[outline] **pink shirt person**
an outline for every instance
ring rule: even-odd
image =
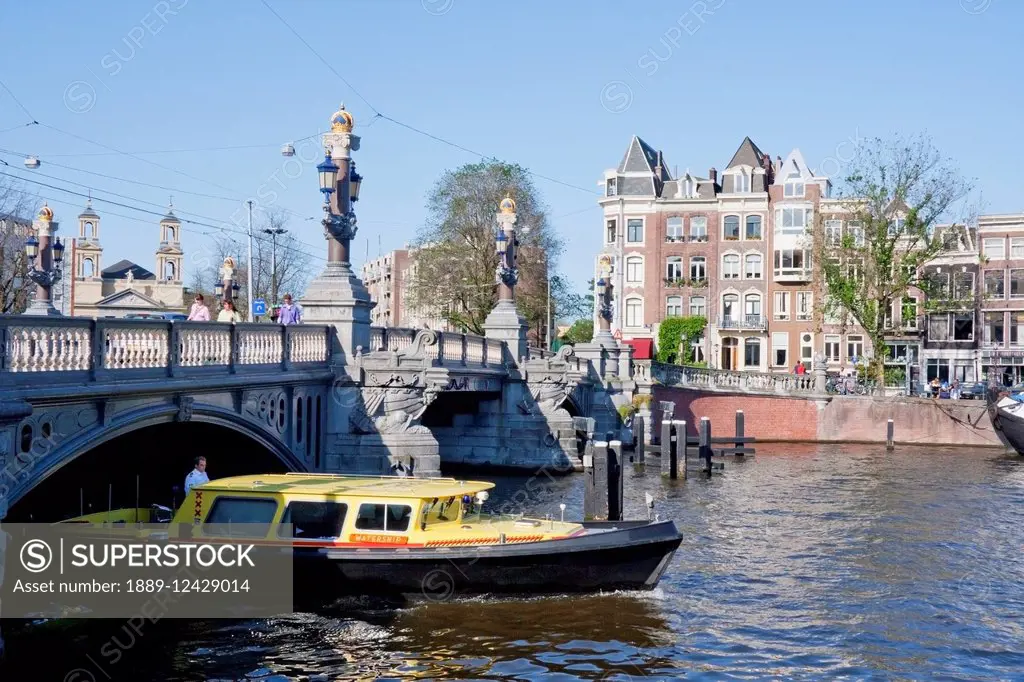
[[[201,294],[196,296],[195,300],[191,308],[188,316],[188,320],[193,321],[210,321],[210,314],[208,309],[203,302],[203,297]]]

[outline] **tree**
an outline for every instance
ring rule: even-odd
[[[859,149],[842,192],[839,210],[848,227],[840,237],[825,234],[823,216],[819,216],[813,234],[813,240],[826,294],[822,312],[849,318],[861,326],[873,347],[872,373],[879,387],[884,386],[885,317],[896,302],[901,302],[912,287],[921,289],[926,296],[941,294],[932,290],[932,281],[922,277],[922,267],[944,250],[943,231],[935,229],[943,222],[962,223],[968,218],[958,206],[973,186],[961,177],[950,160],[942,156],[926,136],[871,140]],[[849,226],[859,223],[859,229],[851,230]]]
[[[560,275],[552,278],[552,285],[553,293],[556,288],[555,282],[557,281],[560,294],[557,299],[555,310],[557,319],[587,318],[593,316],[594,306],[594,280],[590,279],[587,284],[586,293],[581,295],[577,291],[570,289],[570,285]]]
[[[563,342],[570,344],[589,343],[593,339],[594,333],[594,324],[592,319],[579,319],[574,322],[561,338]]]
[[[664,319],[659,326],[657,357],[658,362],[686,365],[693,363],[693,351],[692,342],[704,336],[707,321],[704,316],[689,316],[683,317],[673,316]]]
[[[29,302],[31,292],[34,286],[27,277],[28,261],[25,249],[25,242],[31,230],[32,216],[35,199],[7,177],[0,181],[0,312],[7,314],[18,314],[24,312]]]
[[[516,231],[520,244],[518,255],[519,283],[516,289],[517,307],[531,326],[542,330],[547,316],[547,279],[551,271],[549,264],[561,253],[562,243],[550,226],[546,211],[527,171],[522,166],[495,161],[464,165],[441,176],[428,199],[426,223],[417,234],[416,266],[409,292],[412,306],[423,311],[431,311],[455,327],[479,334],[484,332],[484,321],[497,301],[495,239],[497,229],[495,217],[500,201],[508,195],[515,200],[517,217]]]

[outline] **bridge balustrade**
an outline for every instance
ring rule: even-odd
[[[437,335],[437,343],[426,345],[423,350],[424,356],[442,366],[502,366],[506,359],[506,344],[498,339],[489,339],[483,336],[455,332],[439,331]],[[411,347],[419,329],[388,327],[371,327],[371,351],[404,351]]]
[[[646,361],[634,361],[640,368],[639,374],[648,376],[665,386],[678,387],[688,387],[704,390],[732,390],[748,392],[816,394],[814,374],[775,373],[719,370]]]
[[[218,368],[227,373],[233,373],[248,367],[275,367],[287,369],[295,365],[328,365],[330,327],[317,325],[275,326],[264,324],[106,319],[70,318],[33,318],[21,316],[0,316],[0,338],[3,350],[0,373],[7,376],[32,373],[89,373],[94,380],[98,371],[117,373],[135,370],[163,370],[172,377],[182,368]]]

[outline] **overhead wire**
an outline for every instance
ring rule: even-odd
[[[38,124],[37,120],[25,106],[10,89],[3,80],[0,80],[0,84],[3,88],[27,116],[32,124]]]

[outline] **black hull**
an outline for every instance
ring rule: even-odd
[[[987,409],[995,432],[1005,446],[1020,455],[1024,455],[1024,419],[1000,409],[997,405],[1000,398],[1000,393],[990,388],[987,397]]]
[[[682,540],[673,522],[660,523],[632,522],[602,525],[619,529],[563,540],[484,547],[386,549],[332,549],[296,553],[296,587],[305,590],[314,585],[318,596],[326,596],[324,589],[333,596],[356,595],[375,595],[438,601],[473,595],[530,595],[654,589]],[[603,524],[583,524],[593,529]]]

